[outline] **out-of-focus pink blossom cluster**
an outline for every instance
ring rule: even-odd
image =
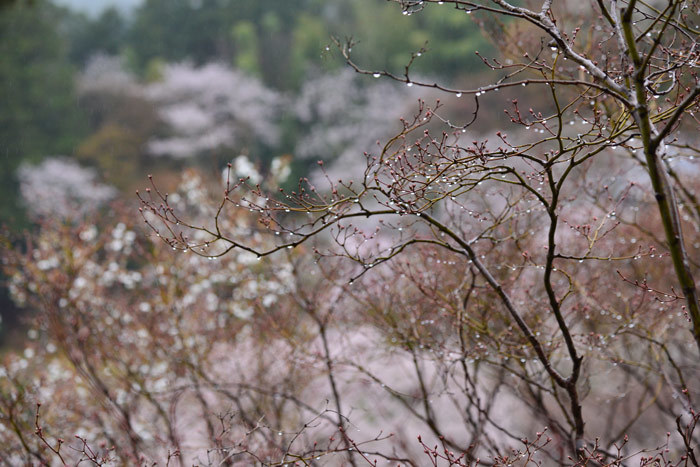
[[[51,157],[36,165],[24,164],[19,168],[20,190],[31,218],[40,218],[53,216],[65,219],[77,217],[92,213],[102,205],[116,196],[116,190],[98,181],[97,173],[94,169],[82,167],[74,161],[64,157]]]
[[[158,105],[163,120],[169,125],[171,134],[150,140],[149,151],[155,155],[168,155],[174,157],[187,157],[222,147],[234,147],[242,142],[258,141],[270,146],[277,144],[279,140],[278,124],[281,111],[286,101],[283,95],[266,87],[257,79],[232,69],[220,63],[209,63],[199,68],[187,63],[165,65],[162,80],[149,85],[145,89],[146,96]]]
[[[164,243],[148,237],[142,226],[134,225],[132,212],[114,207],[108,218],[92,213],[83,224],[63,224],[55,217],[45,219],[26,251],[3,251],[2,259],[13,300],[33,313],[25,350],[5,354],[0,365],[0,441],[2,458],[11,463],[24,463],[22,442],[28,442],[32,451],[44,452],[40,440],[33,435],[36,403],[42,403],[42,421],[47,436],[83,437],[116,449],[100,451],[131,464],[146,456],[156,460],[167,456],[167,449],[178,450],[188,459],[207,455],[206,448],[216,446],[217,433],[210,432],[218,414],[237,414],[254,424],[253,418],[266,414],[265,424],[284,427],[299,414],[281,411],[279,420],[274,420],[272,407],[279,403],[255,392],[254,388],[283,388],[292,381],[301,388],[305,384],[293,359],[277,357],[293,350],[286,339],[264,337],[268,326],[284,328],[301,339],[298,318],[289,313],[289,295],[295,288],[290,258],[283,256],[264,262],[243,251],[214,261],[191,253],[174,254]],[[188,173],[186,182],[171,198],[182,210],[202,201],[208,191],[196,174]],[[236,425],[224,438],[244,439],[253,446],[257,441],[245,438],[246,422]],[[239,228],[243,218],[228,218],[221,224],[227,228]],[[28,441],[10,428],[15,424],[30,435]],[[79,459],[81,455],[66,448],[66,459]],[[263,236],[251,235],[251,240],[260,244],[267,242]],[[312,366],[304,370],[308,383],[315,371]]]

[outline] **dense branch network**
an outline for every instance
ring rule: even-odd
[[[461,258],[461,268],[478,274],[517,329],[525,352],[540,364],[566,422],[553,427],[582,458],[589,447],[582,408],[585,337],[571,313],[576,298],[589,300],[571,263],[621,261],[655,256],[670,259],[683,295],[647,288],[646,278],[641,287],[662,301],[684,301],[693,336],[700,350],[700,307],[676,192],[697,209],[693,191],[671,168],[671,161],[696,147],[688,128],[697,128],[696,112],[700,90],[697,74],[698,5],[672,0],[659,7],[640,2],[597,2],[601,23],[595,16],[568,18],[549,0],[533,9],[499,0],[488,3],[464,1],[398,1],[405,14],[420,14],[422,9],[454,7],[456,14],[474,14],[485,28],[494,17],[505,16],[495,40],[519,49],[504,48],[504,59],[481,59],[487,68],[501,76],[492,83],[467,90],[413,78],[412,66],[428,49],[415,51],[402,74],[361,68],[351,57],[352,42],[335,42],[349,66],[359,73],[451,93],[454,97],[473,96],[473,114],[464,125],[454,122],[439,101],[432,107],[421,101],[413,118],[402,121],[402,130],[374,153],[365,153],[365,171],[359,180],[331,180],[319,161],[321,184],[303,178],[295,190],[273,192],[228,175],[222,200],[209,227],[193,224],[169,205],[168,196],[153,186],[141,198],[143,218],[155,233],[175,249],[215,258],[239,248],[261,257],[313,241],[316,254],[350,258],[357,266],[350,275],[350,284],[381,264],[400,260],[407,248],[438,247]],[[652,192],[663,233],[664,253],[638,248],[616,254],[612,232],[620,226],[641,224],[637,216],[623,212],[634,203],[627,198]],[[522,109],[522,99],[510,98],[505,113],[516,134],[497,131],[494,139],[471,139],[485,100],[525,87],[540,94],[539,108]],[[646,177],[631,181],[613,194],[607,185],[593,189],[596,168],[612,158],[635,161],[643,166]],[[530,271],[543,292],[541,303],[547,310],[535,317],[515,285],[524,277],[510,278],[501,271]],[[257,216],[259,226],[242,226],[232,233],[220,228],[229,208],[248,210]],[[568,222],[577,191],[599,207],[591,223]],[[520,262],[497,260],[503,246],[514,244],[521,253]],[[274,245],[262,249],[249,246],[245,238],[270,233]],[[563,352],[555,352],[539,331],[545,321],[551,323],[551,330]],[[520,27],[535,28],[541,36],[528,43],[514,40]],[[565,226],[574,231],[581,245],[574,248],[563,243]],[[548,412],[537,390],[531,395],[538,410]],[[580,32],[587,25],[592,28],[585,38]],[[520,245],[542,248],[534,253]],[[565,354],[567,365],[558,361]]]

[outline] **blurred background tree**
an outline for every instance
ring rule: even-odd
[[[120,54],[124,49],[129,29],[129,22],[120,11],[112,7],[107,9],[96,18],[92,19],[84,14],[74,13],[67,18],[63,28],[70,43],[70,57],[73,62],[79,65],[84,65],[90,57],[97,53],[116,55]]]
[[[22,161],[37,161],[49,154],[73,155],[79,152],[81,159],[95,161],[90,149],[105,148],[104,122],[117,123],[120,129],[138,133],[126,138],[114,138],[116,128],[111,126],[109,148],[101,157],[115,160],[96,164],[113,166],[108,171],[110,181],[125,189],[127,184],[113,180],[117,165],[124,174],[134,174],[126,165],[137,165],[148,135],[159,126],[118,117],[142,98],[132,95],[125,102],[119,92],[111,92],[113,97],[82,96],[76,101],[75,72],[87,66],[95,55],[120,56],[126,67],[137,79],[152,82],[163,78],[162,72],[167,64],[189,61],[196,67],[212,62],[219,62],[261,80],[269,88],[296,96],[315,75],[341,67],[339,58],[325,49],[331,34],[341,37],[352,35],[358,40],[357,56],[370,65],[400,71],[411,53],[426,45],[430,51],[416,63],[415,71],[453,80],[471,74],[479,58],[464,52],[489,47],[469,15],[450,15],[450,8],[433,9],[424,15],[398,16],[396,5],[368,0],[306,0],[294,2],[279,0],[244,1],[238,0],[144,0],[129,11],[116,5],[95,14],[95,3],[63,0],[62,4],[78,6],[75,10],[53,4],[50,0],[5,2],[1,14],[0,49],[4,57],[0,67],[2,118],[0,126],[2,145],[2,185],[8,201],[0,205],[0,220],[13,226],[21,216],[22,208],[17,197],[16,169]],[[300,127],[286,111],[282,113],[283,136],[278,147],[266,148],[269,154],[252,154],[254,160],[269,161],[280,154],[293,152]],[[144,109],[137,105],[133,114],[141,114]],[[160,166],[172,165],[172,161],[162,160]],[[157,116],[157,109],[145,115]]]
[[[67,42],[57,26],[64,15],[64,11],[43,0],[31,2],[15,2],[5,6],[0,12],[0,105],[2,109],[0,115],[0,159],[2,166],[0,173],[0,221],[22,225],[22,211],[18,194],[18,184],[15,174],[17,167],[24,161],[36,161],[46,155],[63,153],[70,154],[84,133],[84,121],[80,110],[75,104],[74,69],[68,60]]]
[[[28,201],[20,197],[19,167],[48,176],[38,164],[48,156],[65,156],[94,171],[100,179],[129,198],[142,174],[157,173],[160,180],[177,180],[183,167],[196,167],[217,178],[226,163],[241,154],[247,155],[258,170],[267,175],[273,161],[285,160],[287,185],[314,167],[317,160],[338,161],[338,171],[353,170],[350,154],[369,150],[375,142],[394,130],[393,123],[417,97],[408,88],[369,82],[339,72],[344,62],[330,46],[332,34],[341,38],[352,35],[358,42],[357,53],[366,63],[400,72],[411,54],[425,45],[431,50],[415,63],[418,72],[452,81],[472,76],[477,57],[464,59],[464,52],[471,48],[488,49],[476,23],[467,15],[449,15],[449,9],[438,9],[419,16],[402,16],[396,5],[370,0],[151,0],[108,2],[77,0],[3,0],[0,4],[0,176],[0,224],[14,231],[35,228],[34,217],[26,215]],[[177,100],[158,98],[157,88],[173,84],[173,67],[188,71],[193,83],[180,83],[189,94]],[[253,90],[264,98],[256,114],[239,104],[236,95]],[[219,69],[217,90],[212,91],[202,72]],[[12,321],[17,312],[8,300],[1,305],[5,322]],[[184,131],[193,116],[209,123],[209,132],[198,131],[196,125]]]

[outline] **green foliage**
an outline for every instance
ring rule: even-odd
[[[136,13],[129,37],[129,43],[136,55],[136,64],[139,70],[153,58],[160,57],[168,61],[180,61],[188,58],[198,63],[214,60],[230,60],[237,52],[249,53],[236,44],[236,40],[244,39],[244,46],[250,45],[253,38],[259,43],[269,41],[274,44],[287,37],[292,28],[298,10],[303,10],[306,1],[289,2],[282,0],[261,0],[254,2],[242,0],[203,0],[196,2],[185,0],[147,0]],[[247,22],[255,26],[252,32],[249,26],[245,26],[243,31],[236,27]],[[271,40],[267,35],[275,36]]]
[[[293,81],[296,85],[300,85],[305,76],[307,69],[310,65],[319,64],[330,34],[327,24],[320,17],[307,13],[301,13],[297,19],[297,23],[292,34],[292,70],[291,72]],[[339,61],[334,62],[325,60],[321,63],[327,67],[335,68],[341,65]]]
[[[0,183],[0,222],[8,222],[19,225],[23,216],[18,196],[18,183],[14,175],[17,168],[24,160],[35,161],[48,154],[69,154],[82,134],[83,122],[80,110],[75,106],[73,70],[67,58],[66,44],[55,26],[63,15],[61,10],[44,1],[36,0],[31,6],[24,2],[17,2],[4,8],[0,17],[0,106]]]
[[[251,21],[240,21],[233,26],[231,32],[235,48],[233,61],[235,66],[239,69],[253,75],[259,75],[260,69],[258,58],[259,54],[256,27]]]
[[[201,63],[223,56],[229,55],[230,43],[228,36],[230,15],[222,16],[218,3],[210,0],[202,1],[198,8],[195,3],[188,0],[148,0],[137,12],[134,23],[131,28],[128,41],[135,53],[135,64],[141,71],[150,60],[159,57],[168,61],[178,61],[188,58]]]
[[[112,184],[123,189],[129,187],[131,183],[142,175],[142,167],[140,163],[141,147],[143,142],[132,130],[110,123],[105,125],[83,142],[79,147],[76,154],[79,160],[87,162],[100,168],[103,177]]]
[[[65,26],[66,34],[70,41],[70,58],[76,63],[82,65],[94,54],[99,53],[114,55],[121,53],[124,47],[128,28],[127,22],[120,12],[114,8],[108,8],[96,20],[92,21],[84,15],[74,15],[69,18]]]
[[[397,10],[397,6],[386,2],[379,4],[362,1],[353,1],[351,14],[353,19],[345,28],[341,23],[336,26],[345,30],[345,36],[352,37],[359,42],[353,52],[357,60],[366,66],[377,69],[402,70],[410,58],[410,53],[420,47],[422,44],[410,44],[410,37],[419,33],[415,17],[402,16]]]
[[[492,48],[482,34],[478,26],[468,14],[455,14],[454,9],[443,5],[427,5],[425,9],[418,14],[410,15],[400,15],[397,4],[384,2],[374,2],[370,0],[355,0],[348,3],[336,13],[332,29],[337,33],[341,32],[348,37],[352,36],[358,43],[352,53],[359,63],[377,69],[387,69],[401,74],[412,54],[427,45],[428,52],[415,62],[413,70],[420,73],[440,76],[449,79],[465,74],[471,74],[480,60],[472,51],[479,50],[486,52]]]
[[[197,3],[186,0],[148,0],[137,11],[128,39],[130,58],[136,71],[142,73],[153,59],[158,58],[171,62],[191,60],[198,64],[217,60],[231,63],[243,70],[262,77],[267,84],[281,89],[296,87],[301,76],[296,59],[308,56],[309,36],[299,38],[298,30],[299,18],[309,11],[310,1],[261,0],[254,2],[239,0],[203,0]],[[300,53],[295,52],[295,31],[304,51]],[[322,47],[322,41],[316,40],[316,56]],[[312,35],[320,29],[316,24],[310,31]],[[303,25],[309,25],[308,19]]]
[[[143,148],[150,137],[158,131],[159,121],[156,109],[150,102],[136,95],[124,94],[107,90],[93,91],[82,94],[80,101],[81,106],[90,117],[92,132],[76,149],[76,156],[82,164],[97,168],[101,176],[110,184],[122,190],[132,189],[135,180],[139,180],[145,171]],[[149,67],[149,74],[159,73],[158,69],[163,67],[154,60]]]
[[[156,82],[162,80],[163,76],[163,70],[167,63],[162,59],[157,57],[150,60],[146,66],[143,74],[144,79],[146,83],[151,83]]]
[[[473,51],[480,51],[486,53],[492,50],[492,46],[480,31],[478,26],[468,14],[456,14],[454,10],[448,7],[436,5],[425,10],[422,14],[416,15],[419,27],[411,36],[413,47],[420,46],[427,41],[428,45],[428,51],[417,64],[417,68],[423,72],[451,76],[468,74],[481,65],[481,60]]]
[[[472,52],[476,49],[486,52],[489,46],[469,14],[455,15],[453,10],[445,6],[431,5],[418,15],[404,16],[397,11],[397,5],[377,0],[306,0],[293,2],[281,0],[203,0],[196,2],[185,0],[147,0],[137,12],[129,34],[129,47],[135,71],[143,73],[150,61],[158,57],[168,62],[190,60],[198,64],[214,60],[229,62],[238,68],[262,78],[265,83],[278,89],[298,89],[308,70],[324,66],[336,67],[340,62],[320,59],[332,33],[340,38],[353,36],[359,43],[355,51],[358,61],[367,66],[401,72],[412,54],[427,43],[430,52],[415,63],[417,72],[453,78],[472,71],[479,60]]]

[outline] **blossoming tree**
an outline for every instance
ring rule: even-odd
[[[417,50],[403,72],[364,69],[351,58],[352,41],[336,43],[350,66],[360,73],[444,92],[449,103],[419,101],[413,116],[402,120],[395,135],[364,155],[359,176],[332,175],[319,160],[319,174],[286,192],[239,159],[227,169],[224,186],[212,185],[221,197],[214,205],[192,175],[184,192],[167,194],[154,182],[140,194],[142,220],[161,243],[138,246],[131,227],[118,224],[98,237],[87,227],[48,228],[43,233],[71,245],[61,257],[40,238],[27,255],[16,251],[4,256],[17,300],[40,300],[45,334],[87,393],[40,397],[47,383],[32,381],[29,365],[44,350],[30,346],[23,356],[8,358],[2,404],[4,435],[21,461],[84,458],[103,464],[108,457],[205,464],[320,465],[328,464],[473,465],[697,465],[700,319],[695,286],[700,216],[695,193],[696,112],[700,90],[696,80],[698,4],[677,0],[657,5],[632,0],[583,6],[550,2],[396,0],[405,15],[420,15],[425,8],[453,8],[455,15],[471,14],[503,48],[502,58],[482,58],[494,80],[466,89],[416,79],[410,66],[428,50]],[[90,414],[87,432],[67,448],[51,434],[73,429],[61,407]],[[499,104],[506,119],[500,131],[477,130],[481,117]],[[53,399],[59,407],[28,408],[26,400]],[[467,116],[449,111],[449,105],[470,100]],[[100,245],[98,259],[81,251]],[[65,380],[49,374],[44,379],[55,384]],[[130,286],[140,293],[121,293]]]
[[[245,179],[230,181],[211,227],[190,223],[156,189],[143,199],[143,210],[160,219],[149,223],[170,245],[216,257],[241,248],[261,257],[318,240],[315,251],[322,256],[343,256],[357,264],[347,283],[365,280],[360,300],[372,308],[389,296],[417,293],[419,297],[385,309],[388,330],[405,329],[397,340],[415,359],[421,409],[411,409],[449,449],[467,452],[472,444],[495,453],[494,431],[517,439],[516,422],[494,418],[493,409],[497,382],[514,378],[512,389],[529,416],[547,426],[557,441],[546,451],[553,460],[620,462],[627,433],[636,433],[633,451],[655,445],[645,417],[665,420],[655,438],[660,446],[667,430],[676,425],[681,439],[680,460],[691,461],[697,390],[697,353],[700,348],[700,311],[694,279],[696,267],[688,248],[696,246],[697,202],[692,174],[700,86],[697,82],[697,4],[673,0],[659,6],[636,2],[601,2],[586,8],[543,1],[516,5],[503,0],[489,2],[396,0],[405,15],[421,14],[422,9],[452,7],[455,14],[473,14],[504,46],[503,58],[482,60],[496,76],[492,82],[466,90],[412,77],[411,66],[426,50],[416,51],[403,72],[364,69],[351,58],[352,41],[336,43],[350,66],[360,73],[442,91],[454,97],[472,99],[472,114],[462,123],[447,115],[439,102],[431,107],[421,101],[414,117],[403,121],[403,130],[376,150],[365,154],[365,171],[358,179],[327,177],[327,187],[302,180],[297,190],[275,196],[258,187],[250,189]],[[272,248],[252,248],[243,236],[228,234],[218,224],[228,208],[255,211],[262,227],[280,239]],[[504,94],[507,125],[488,139],[471,133],[482,113]],[[465,416],[463,436],[441,427],[453,420],[438,415],[436,396],[456,394],[449,377],[463,382],[454,403]],[[415,251],[425,252],[425,258],[452,276],[448,286],[433,269],[415,271]],[[493,365],[485,390],[472,382],[477,360]],[[394,267],[412,286],[399,288],[400,280],[381,275]],[[591,415],[612,399],[621,401],[599,416]],[[420,359],[432,360],[444,373],[421,366]],[[191,231],[208,234],[206,243],[193,241]],[[371,296],[370,282],[381,285],[382,292]],[[619,388],[611,394],[601,378]],[[387,389],[402,401],[402,391]]]

